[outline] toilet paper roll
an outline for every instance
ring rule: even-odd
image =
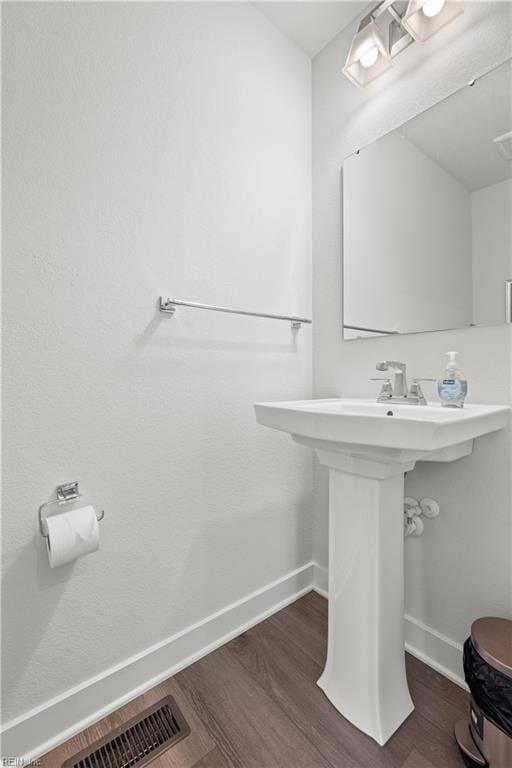
[[[47,518],[46,522],[49,535],[47,541],[49,563],[52,568],[62,565],[99,549],[99,526],[93,506],[86,506]]]

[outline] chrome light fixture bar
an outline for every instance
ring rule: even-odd
[[[463,0],[410,0],[406,3],[401,0],[382,0],[360,23],[357,32],[352,41],[343,72],[348,79],[358,87],[363,87],[390,69],[393,65],[392,59],[399,54],[415,41],[424,42],[463,12]],[[384,32],[376,20],[386,13],[391,18]]]

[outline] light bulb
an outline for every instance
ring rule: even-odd
[[[426,0],[422,7],[423,12],[426,16],[430,18],[436,16],[442,9],[445,4],[445,0]]]
[[[379,53],[377,46],[373,46],[365,52],[359,59],[360,63],[363,67],[368,68],[374,65],[377,60]]]

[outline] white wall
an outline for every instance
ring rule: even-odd
[[[4,4],[5,355],[3,665],[3,720],[16,717],[261,587],[311,560],[311,455],[284,435],[255,425],[252,401],[310,397],[310,327],[293,335],[288,323],[182,309],[172,318],[158,315],[155,302],[160,292],[204,302],[281,313],[310,314],[311,187],[310,60],[247,3],[24,3]],[[37,508],[61,481],[79,480],[88,500],[106,511],[99,553],[51,571],[37,526]]]
[[[504,279],[512,279],[512,180],[506,180],[471,193],[473,266],[473,292],[474,322],[491,324],[503,322],[504,314]]]
[[[419,113],[481,73],[504,61],[510,53],[511,6],[507,3],[466,2],[464,15],[424,46],[415,45],[399,56],[392,71],[364,90],[358,90],[339,73],[357,23],[339,35],[313,60],[313,154],[314,164],[313,211],[314,337],[314,396],[375,396],[375,382],[367,381],[375,372],[375,361],[386,358],[407,361],[411,375],[424,376],[438,375],[444,364],[443,353],[449,349],[461,350],[461,363],[469,378],[470,400],[494,403],[511,402],[511,348],[509,327],[485,328],[343,342],[340,336],[340,231],[339,174],[343,158]],[[480,439],[473,455],[453,465],[418,466],[406,480],[408,494],[433,496],[441,502],[442,516],[429,524],[424,537],[406,543],[407,612],[459,644],[467,636],[471,621],[480,614],[510,614],[512,602],[510,545],[511,521],[510,434],[505,432]],[[314,557],[322,566],[327,565],[327,486],[325,473],[318,468],[316,479]]]
[[[393,131],[345,160],[342,174],[344,319],[347,324],[402,333],[469,326],[472,318],[471,225],[470,195],[461,183],[398,132]],[[347,330],[344,338],[352,338],[360,333]]]

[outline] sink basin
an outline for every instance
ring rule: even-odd
[[[313,400],[255,404],[256,417],[260,424],[291,433],[298,442],[307,442],[314,447],[320,447],[315,441],[329,441],[332,449],[385,459],[452,461],[471,452],[473,438],[504,428],[510,408],[503,406],[468,404],[462,409],[448,408],[436,405],[421,406],[386,404],[364,399],[324,399]]]
[[[403,615],[404,610],[403,505],[405,472],[411,471],[417,461],[454,461],[471,453],[474,439],[503,428],[509,417],[510,407],[467,404],[462,410],[432,405],[423,406],[381,403],[363,399],[328,399],[255,404],[256,418],[260,424],[290,433],[294,441],[313,447],[321,463],[329,467],[329,616],[327,661],[318,684],[341,714],[382,746],[413,710],[405,672]]]

